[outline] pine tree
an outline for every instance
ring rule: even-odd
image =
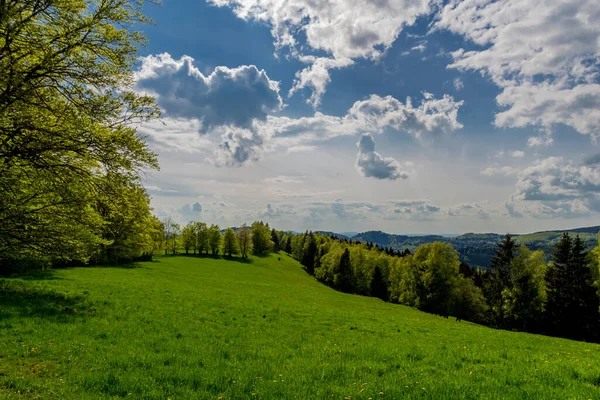
[[[563,325],[566,320],[566,315],[568,302],[568,287],[570,283],[568,267],[572,259],[571,253],[572,247],[572,241],[568,233],[563,233],[561,240],[555,247],[552,256],[552,261],[548,267],[546,275],[547,296],[546,315],[546,324],[551,333],[562,335],[569,329]]]
[[[503,288],[508,286],[510,282],[510,275],[513,261],[516,255],[515,252],[516,244],[511,235],[507,233],[504,238],[497,246],[494,257],[490,260],[490,265],[492,269],[497,275],[501,282]]]
[[[514,259],[516,255],[515,252],[516,244],[511,235],[507,233],[502,241],[498,243],[495,253],[490,262],[490,266],[493,272],[484,290],[490,306],[496,324],[499,326],[505,325],[503,310],[503,302],[502,293],[506,288],[510,288],[511,284],[511,272]]]
[[[279,252],[280,248],[279,238],[275,229],[272,229],[271,234],[271,240],[273,243],[273,252]]]
[[[388,301],[389,295],[388,289],[388,285],[379,266],[376,266],[374,270],[373,275],[370,286],[370,290],[371,296],[379,298],[385,301]]]
[[[350,254],[348,248],[346,248],[340,259],[340,262],[337,269],[337,273],[335,279],[336,288],[342,292],[351,293],[352,291],[352,268],[350,258]]]
[[[304,243],[304,251],[303,249],[301,264],[305,266],[306,271],[311,275],[314,275],[315,261],[315,257],[317,253],[318,248],[315,239],[314,235],[311,231],[306,237]]]
[[[293,253],[292,252],[292,239],[291,235],[288,235],[285,247],[285,252],[289,254]]]
[[[574,335],[569,336],[588,339],[592,338],[598,328],[599,315],[598,312],[598,298],[592,285],[592,274],[583,242],[578,234],[573,242],[571,254],[571,264],[568,270],[568,277],[570,281],[568,299],[570,304],[569,305],[568,315],[572,321],[568,325]]]

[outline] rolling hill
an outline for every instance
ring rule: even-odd
[[[391,247],[396,250],[403,250],[407,248],[413,251],[419,245],[436,241],[450,243],[459,253],[461,260],[473,266],[487,268],[490,260],[493,255],[496,244],[502,239],[504,235],[493,233],[468,233],[454,237],[448,237],[437,235],[413,236],[389,234],[379,231],[370,231],[355,235],[352,239],[357,241],[374,243],[384,247]],[[578,233],[589,250],[597,245],[600,226],[596,226],[560,231],[546,231],[527,234],[513,235],[518,243],[524,243],[533,250],[542,250],[549,257],[553,247],[560,239],[563,232],[569,232],[574,235]]]
[[[600,345],[514,332],[496,330],[463,321],[458,322],[375,299],[340,293],[319,283],[303,271],[299,263],[282,253],[247,261],[178,256],[121,267],[76,268],[46,271],[0,280],[0,398],[171,399],[446,399],[452,398],[471,399],[597,399],[600,388]]]

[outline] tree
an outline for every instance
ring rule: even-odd
[[[20,258],[63,258],[86,262],[108,243],[102,237],[106,223],[95,204],[98,198],[109,194],[105,180],[109,176],[143,191],[139,176],[140,170],[158,168],[157,160],[135,128],[136,124],[157,117],[159,112],[151,97],[139,95],[132,91],[133,68],[137,62],[137,49],[144,39],[138,26],[150,20],[141,13],[142,1],[108,0],[104,1],[64,0],[0,1],[0,126],[0,254]]]
[[[419,307],[423,310],[445,316],[448,316],[451,311],[452,301],[452,292],[457,279],[460,262],[457,253],[450,244],[437,242],[420,245],[416,250],[413,259],[418,265],[421,272],[420,283],[418,288],[419,300]]]
[[[253,250],[254,254],[264,254],[270,251],[273,247],[273,243],[271,240],[271,231],[268,224],[265,225],[262,221],[258,222],[254,222],[252,225],[251,230]]]
[[[212,224],[208,231],[209,245],[213,256],[214,255],[218,255],[222,239],[222,235],[220,231],[220,229],[218,225]]]
[[[179,225],[170,217],[168,217],[163,220],[164,233],[165,241],[165,254],[166,256],[170,249],[174,255],[175,252],[174,249],[174,244],[177,238],[179,231]]]
[[[286,243],[285,245],[285,249],[284,251],[289,254],[292,254],[292,237],[291,235],[287,235]]]
[[[237,237],[242,258],[247,258],[248,254],[252,251],[252,233],[250,228],[244,223],[236,232]]]
[[[231,227],[230,227],[225,230],[223,245],[223,252],[230,257],[238,253],[238,247],[237,238],[235,233]]]
[[[206,253],[207,255],[210,247],[209,242],[209,236],[207,224],[203,222],[195,222],[196,241],[197,240],[196,246],[199,254]]]
[[[539,329],[545,307],[546,297],[546,287],[545,282],[546,264],[543,252],[539,251],[532,252],[522,243],[517,255],[513,260],[509,286],[504,289],[502,293],[503,303],[503,313],[506,325],[523,330],[534,331]]]
[[[515,257],[515,250],[516,244],[511,235],[507,233],[502,241],[497,244],[497,249],[495,249],[495,253],[490,262],[490,266],[491,268],[499,278],[503,288],[510,284],[510,276],[512,267],[512,263]]]
[[[273,244],[273,251],[275,252],[279,252],[280,248],[280,243],[278,235],[276,230],[274,229],[272,229],[271,234],[271,241]]]
[[[380,267],[376,266],[374,270],[372,279],[370,285],[370,292],[371,296],[379,298],[387,302],[389,297],[388,289],[388,285],[387,281],[384,277]]]
[[[452,292],[452,313],[456,318],[458,322],[463,319],[475,322],[485,322],[485,315],[488,308],[485,298],[480,288],[476,286],[471,278],[463,276],[459,276]]]
[[[502,291],[506,288],[510,286],[510,281],[512,265],[514,259],[516,255],[515,252],[516,244],[511,235],[507,233],[502,241],[498,243],[495,250],[495,254],[490,261],[490,266],[493,273],[489,278],[484,289],[485,294],[491,308],[491,312],[496,324],[500,326],[504,324]]]
[[[339,264],[337,268],[337,272],[334,278],[336,289],[346,293],[352,293],[352,268],[350,258],[350,253],[347,247],[343,253],[340,259]]]
[[[302,255],[301,263],[305,268],[310,275],[314,275],[315,263],[315,258],[317,254],[317,250],[318,250],[314,235],[312,231],[307,237],[304,242],[304,249]]]
[[[571,252],[572,248],[572,241],[568,233],[564,232],[562,237],[559,243],[557,243],[553,251],[552,260],[549,266],[545,277],[547,289],[547,311],[546,316],[548,328],[551,332],[561,335],[568,329],[563,325],[563,321],[567,321],[567,315],[569,300],[568,286],[570,285],[569,269],[569,265],[572,258]]]
[[[181,234],[181,239],[182,245],[187,255],[191,249],[195,250],[196,246],[196,240],[195,223],[190,222],[182,229]]]

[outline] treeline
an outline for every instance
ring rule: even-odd
[[[139,45],[145,42],[138,25],[149,21],[141,12],[142,1],[114,1],[92,2],[82,0],[64,1],[27,0],[23,1],[0,1],[0,164],[0,274],[58,265],[123,262],[151,256],[162,233],[160,222],[151,215],[148,196],[141,184],[140,175],[143,171],[158,168],[157,159],[136,130],[137,125],[157,117],[159,112],[151,97],[136,94],[131,89]]]
[[[229,257],[238,256],[245,258],[250,254],[265,255],[272,251],[279,251],[279,234],[266,223],[259,221],[254,222],[251,226],[245,224],[237,228],[228,227],[223,233],[217,224],[208,225],[203,222],[190,222],[183,227],[169,217],[160,222],[163,229],[158,245],[158,249],[164,249],[164,255],[177,254],[182,250],[186,254],[211,255],[216,256],[221,254]]]
[[[413,254],[393,252],[367,244],[354,242],[309,232],[299,235],[280,232],[280,241],[284,250],[301,262],[307,272],[323,283],[340,291],[381,298],[383,300],[406,305],[443,316],[452,316],[498,328],[511,329],[590,341],[600,341],[600,274],[599,270],[600,244],[587,255],[580,237],[571,238],[566,232],[553,251],[551,263],[547,264],[543,251],[532,251],[524,245],[518,246],[509,234],[498,244],[489,270],[475,269],[459,261],[459,256],[450,244],[435,242],[419,246]]]

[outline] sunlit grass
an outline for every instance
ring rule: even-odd
[[[384,303],[380,300],[338,293],[314,281],[302,271],[299,264],[284,254],[264,258],[253,258],[250,263],[208,258],[180,257],[159,258],[158,262],[141,263],[132,268],[80,268],[39,273],[24,277],[0,280],[0,398],[118,398],[123,397],[157,399],[342,399],[467,398],[600,399],[600,346],[528,334],[500,331],[422,313],[407,307]]]

